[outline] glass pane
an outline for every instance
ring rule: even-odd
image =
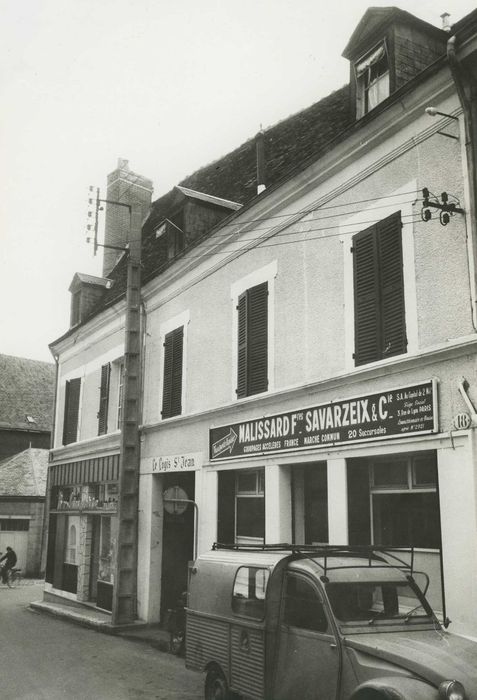
[[[263,497],[237,497],[236,503],[237,505],[237,514],[236,537],[252,537],[263,538],[265,533],[265,510]]]
[[[440,545],[440,524],[438,499],[435,493],[414,493],[400,494],[373,494],[373,518],[374,540],[375,545],[406,547],[414,546],[421,548],[438,549]]]
[[[263,618],[265,602],[265,593],[269,575],[269,570],[250,567],[240,567],[237,573],[234,584],[232,600],[232,608],[235,613],[258,619]]]
[[[374,463],[373,468],[374,479],[373,479],[375,487],[408,487],[408,464],[407,460],[401,460],[399,461],[391,461],[378,463]]]
[[[98,579],[105,581],[111,581],[112,569],[112,556],[111,523],[111,518],[107,517],[101,517],[101,528],[100,551],[99,566]]]
[[[429,611],[424,608],[414,590],[404,582],[394,583],[353,583],[329,584],[326,589],[333,611],[338,620],[345,622],[350,621],[362,621],[369,625],[378,621],[394,618],[428,617]]]
[[[257,493],[257,472],[240,472],[237,476],[237,493]]]
[[[287,579],[284,620],[285,624],[303,629],[325,632],[328,626],[327,621],[322,604],[315,589],[306,581],[290,574]]]
[[[424,486],[435,487],[437,483],[437,472],[434,454],[429,456],[417,457],[413,459],[413,486]]]

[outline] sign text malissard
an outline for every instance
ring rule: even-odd
[[[224,459],[291,450],[323,447],[341,444],[437,432],[436,384],[431,380],[419,384],[367,395],[351,399],[334,401],[313,407],[214,428],[209,433],[211,460]]]

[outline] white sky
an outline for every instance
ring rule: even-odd
[[[75,271],[101,274],[101,257],[94,258],[85,240],[88,184],[105,187],[106,175],[116,167],[118,157],[128,158],[131,169],[153,179],[155,199],[184,177],[231,150],[256,133],[261,124],[266,127],[315,102],[348,81],[348,63],[340,55],[367,6],[386,6],[393,3],[375,0],[155,0],[0,0],[0,353],[51,361],[47,345],[68,329],[70,296],[68,288]],[[440,14],[447,10],[454,22],[475,8],[475,0],[420,0],[397,0],[397,5],[440,27]]]

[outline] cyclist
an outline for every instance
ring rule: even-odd
[[[1,571],[2,579],[3,583],[6,584],[8,583],[8,577],[10,570],[14,568],[17,562],[17,556],[15,552],[11,547],[7,546],[6,549],[6,553],[0,558],[0,562],[6,560]]]

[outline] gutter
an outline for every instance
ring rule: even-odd
[[[477,85],[471,73],[463,65],[457,57],[456,51],[457,35],[455,34],[447,41],[447,56],[452,76],[463,112],[464,120],[464,141],[465,153],[468,169],[469,188],[468,197],[469,202],[467,224],[470,233],[469,250],[469,265],[471,272],[471,295],[472,317],[474,327],[477,331],[477,242],[476,217],[477,205],[476,201],[477,181]]]

